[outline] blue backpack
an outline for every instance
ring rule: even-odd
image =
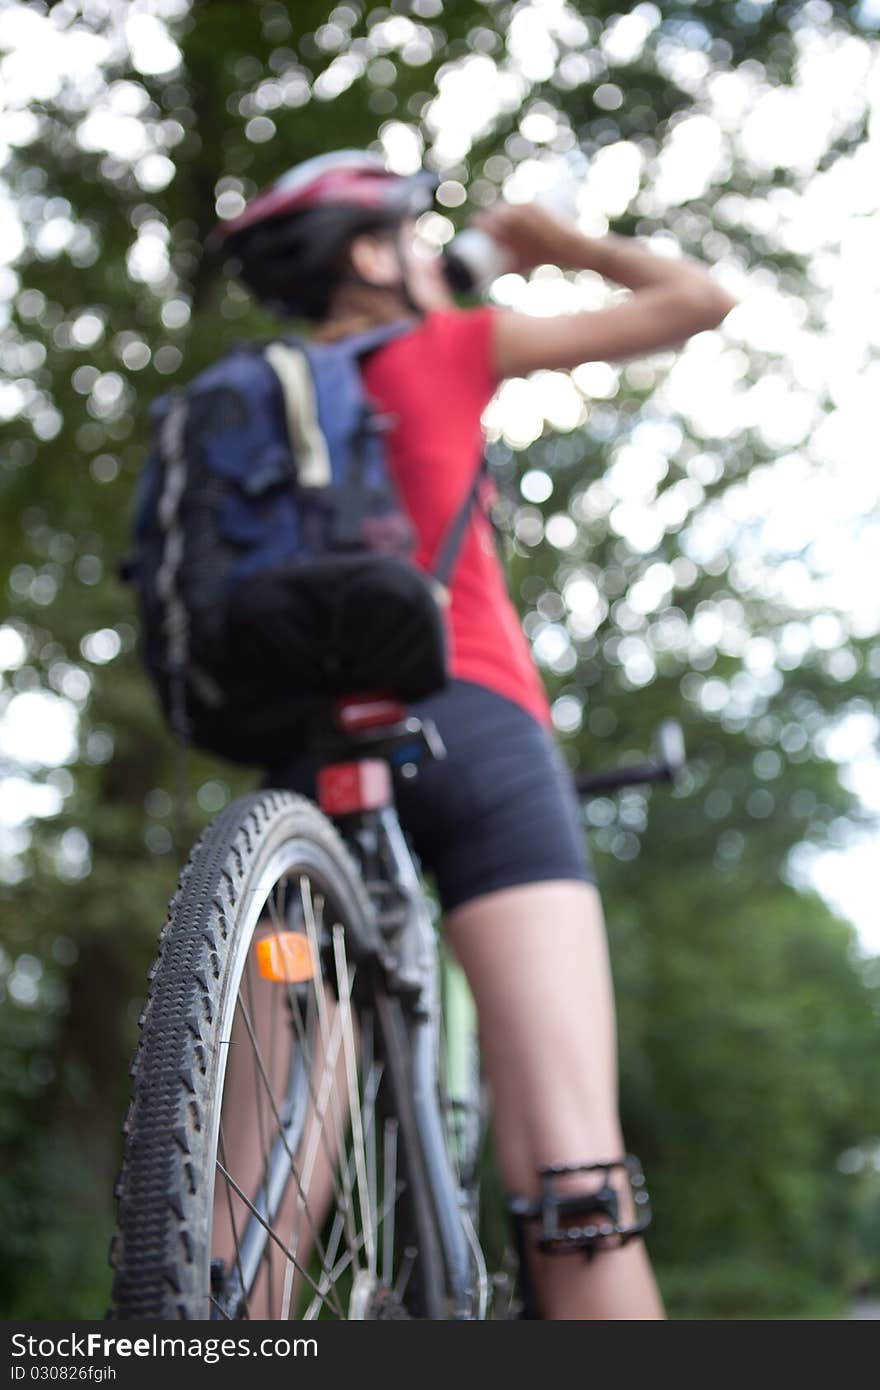
[[[412,326],[398,322],[333,343],[315,344],[294,338],[238,346],[184,388],[157,399],[150,410],[153,444],[141,476],[135,508],[133,553],[122,567],[123,577],[137,588],[141,613],[141,653],[176,736],[239,762],[270,764],[304,744],[317,711],[338,695],[378,692],[411,701],[442,687],[447,677],[442,603],[480,483],[483,465],[446,532],[430,575],[412,564],[416,536],[389,473],[384,435],[395,421],[378,414],[363,390],[360,359]]]

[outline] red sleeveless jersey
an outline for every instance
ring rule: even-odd
[[[498,385],[492,370],[491,343],[493,308],[489,307],[431,312],[413,330],[374,352],[364,365],[364,383],[369,396],[396,421],[389,437],[389,466],[418,534],[417,566],[430,570],[448,526],[473,484],[483,447],[481,416]],[[474,508],[453,573],[447,623],[452,676],[483,686],[513,701],[545,725],[550,723],[548,700],[507,589],[489,521],[480,509]]]

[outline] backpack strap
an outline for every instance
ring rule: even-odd
[[[297,464],[298,481],[304,486],[323,487],[331,482],[331,467],[327,443],[320,426],[309,353],[310,346],[301,337],[290,335],[272,342],[264,348],[265,359],[277,376],[281,388],[289,437]],[[488,466],[484,454],[463,503],[450,522],[441,542],[431,573],[441,590],[447,590]],[[343,351],[349,359],[358,359],[411,330],[414,324],[407,320],[377,326],[339,340],[331,345],[337,351]]]
[[[443,590],[447,590],[474,510],[478,503],[483,480],[488,474],[488,461],[483,453],[473,481],[462,504],[447,527],[431,570],[432,577]],[[353,355],[361,356],[412,328],[413,323],[406,321],[378,327],[353,336],[345,341]]]
[[[350,356],[359,358],[414,329],[419,325],[411,320],[398,320],[393,322],[379,325],[339,339],[332,343],[333,348],[342,349]]]
[[[433,577],[444,589],[448,587],[468,526],[478,501],[482,484],[489,471],[485,452],[481,457],[479,466],[471,486],[461,506],[450,522],[442,540],[431,571]]]
[[[311,369],[305,351],[294,341],[273,341],[264,348],[264,358],[277,377],[281,388],[288,436],[296,463],[297,480],[302,487],[328,487],[332,479],[331,463],[326,439],[320,427]]]
[[[305,488],[321,488],[329,486],[332,480],[332,469],[327,440],[320,424],[313,372],[313,365],[310,356],[316,347],[295,334],[266,344],[263,350],[264,358],[277,377],[281,390],[288,436],[296,464],[297,482]],[[358,359],[411,329],[410,321],[398,321],[393,323],[381,325],[337,341],[331,345],[334,352],[343,354],[350,362]]]

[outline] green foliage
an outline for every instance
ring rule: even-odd
[[[698,1267],[659,1267],[658,1274],[670,1318],[686,1319],[819,1318],[837,1318],[845,1316],[845,1301],[830,1294],[827,1285],[790,1262],[766,1263],[736,1255],[731,1257],[724,1254]]]
[[[42,692],[77,706],[77,745],[64,766],[9,765],[59,805],[0,844],[4,864],[0,1036],[0,1305],[13,1316],[97,1316],[104,1310],[111,1199],[130,1054],[148,966],[185,847],[224,800],[254,784],[253,772],[191,755],[193,799],[183,825],[173,823],[174,753],[138,665],[132,595],[118,582],[151,397],[196,372],[235,339],[274,331],[204,249],[221,193],[249,193],[307,154],[373,141],[390,118],[410,125],[430,145],[429,107],[440,68],[476,53],[507,61],[510,26],[523,4],[405,0],[381,11],[361,2],[337,9],[350,31],[336,48],[318,33],[331,10],[315,0],[199,3],[171,26],[183,52],[179,71],[139,72],[119,46],[92,92],[72,81],[32,104],[37,126],[9,155],[4,174],[26,223],[0,380],[19,402],[2,427],[0,563],[11,623],[27,647],[0,684],[0,714],[14,695]],[[610,500],[592,487],[642,423],[666,418],[654,398],[667,364],[659,358],[644,372],[623,371],[608,399],[592,401],[585,425],[515,452],[498,443],[495,464],[514,492],[524,471],[545,471],[553,492],[541,505],[506,502],[512,586],[532,639],[552,625],[566,632],[563,655],[544,668],[554,699],[568,701],[566,752],[576,767],[642,758],[658,719],[675,715],[685,724],[691,767],[681,788],[594,801],[588,816],[608,917],[619,999],[623,1101],[629,1144],[644,1160],[658,1216],[652,1247],[673,1312],[681,1316],[787,1316],[879,1273],[880,1198],[871,1161],[880,1137],[880,1101],[870,1068],[877,1044],[880,974],[859,958],[851,930],[800,885],[791,853],[803,842],[820,844],[861,814],[821,742],[830,723],[875,698],[877,639],[841,637],[844,664],[814,645],[762,669],[748,653],[753,638],[775,643],[804,616],[788,610],[762,568],[746,566],[734,545],[694,562],[687,527],[774,453],[755,430],[709,440],[677,418],[655,501],[688,483],[691,510],[646,552],[631,545],[612,524]],[[495,196],[506,170],[543,152],[518,131],[523,111],[542,102],[558,114],[560,150],[575,144],[592,155],[624,138],[643,152],[646,190],[677,120],[700,100],[701,85],[676,78],[675,56],[703,54],[710,72],[758,64],[768,85],[792,81],[798,28],[858,30],[857,5],[711,3],[667,5],[637,56],[612,68],[599,44],[620,6],[573,6],[549,66],[445,174],[469,184],[475,202]],[[649,212],[633,197],[615,225],[624,234],[671,230],[687,253],[763,268],[782,293],[804,298],[813,324],[819,302],[800,259],[746,219],[720,218],[722,192],[761,202],[798,179],[781,167],[762,178],[736,158],[704,196]],[[81,126],[108,93],[173,166],[174,178],[158,188],[136,158],[92,147]],[[565,595],[573,581],[592,583],[602,615],[592,629],[571,623]],[[342,51],[367,53],[365,67],[335,94],[314,92]],[[634,607],[634,588],[660,563],[674,578],[656,610]],[[369,37],[392,13],[419,26],[414,48]],[[577,519],[577,541],[562,551],[547,541],[546,521],[562,513]],[[846,158],[865,128],[857,114],[823,158]],[[85,6],[75,26],[105,34],[112,22],[101,5]],[[90,634],[111,631],[119,655],[91,659]],[[745,380],[753,383],[775,363],[771,353],[750,352]],[[45,237],[52,218],[73,229],[61,250]],[[595,100],[606,82],[618,84],[616,110]],[[854,1151],[866,1156],[857,1170],[837,1160]]]

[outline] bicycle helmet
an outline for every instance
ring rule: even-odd
[[[366,283],[346,264],[345,251],[352,238],[363,232],[387,230],[392,235],[405,218],[417,216],[431,207],[438,180],[426,170],[407,177],[388,172],[380,156],[367,151],[343,150],[314,157],[295,166],[249,201],[240,214],[219,224],[213,235],[214,243],[235,258],[237,275],[263,304],[279,313],[318,320],[326,312],[333,287],[346,280]],[[411,296],[398,238],[394,239],[401,271],[400,286],[387,288],[403,293],[410,310],[420,313]]]

